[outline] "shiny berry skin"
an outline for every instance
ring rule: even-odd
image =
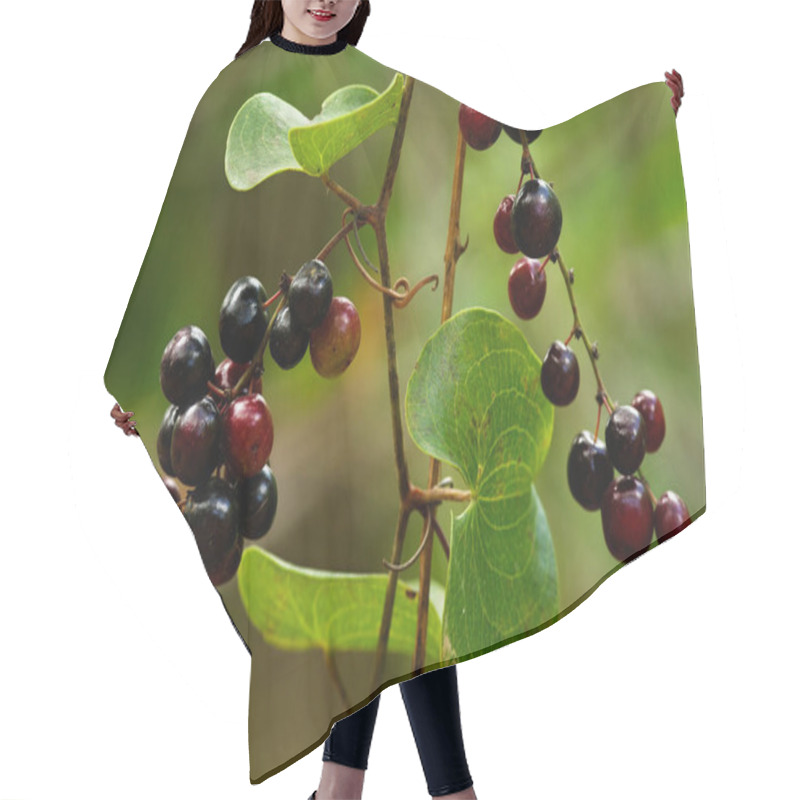
[[[278,498],[278,491],[275,476],[269,465],[265,465],[261,471],[255,475],[242,481],[239,485],[238,498],[242,522],[242,533],[245,538],[255,540],[260,538],[268,533],[272,526],[276,513]]]
[[[631,405],[638,410],[644,420],[645,432],[646,452],[651,453],[657,451],[664,440],[665,434],[665,422],[663,409],[660,400],[651,390],[641,390],[633,399]]]
[[[176,419],[171,441],[170,456],[175,477],[185,484],[191,486],[197,486],[204,482],[218,465],[221,459],[220,447],[222,430],[221,420],[218,409],[212,399],[207,396],[183,410]]]
[[[333,285],[331,276],[326,266],[322,261],[315,259],[304,264],[293,278],[288,291],[287,299],[293,323],[298,327],[311,331],[320,325],[325,318],[333,296]]]
[[[580,383],[580,375],[578,361],[574,352],[560,340],[556,340],[549,348],[542,365],[541,374],[541,387],[548,400],[556,406],[565,406],[571,403],[577,395]]]
[[[594,511],[600,508],[603,495],[607,487],[614,480],[614,470],[607,453],[606,447],[602,440],[595,442],[592,434],[586,430],[575,437],[571,445],[567,466],[568,485],[575,500],[586,510]]]
[[[225,358],[217,367],[213,383],[218,387],[224,390],[233,389],[248,368],[249,364],[241,364],[233,361],[229,358]],[[261,394],[263,389],[262,379],[260,376],[255,382],[254,393]],[[216,396],[218,406],[223,402],[223,398]],[[245,392],[248,392],[249,382],[245,386]]]
[[[640,413],[633,406],[623,405],[614,409],[607,423],[605,433],[605,440],[611,462],[618,471],[624,474],[632,474],[640,467],[645,455],[645,430],[644,421]]]
[[[311,333],[310,342],[310,354],[313,366],[319,375],[326,378],[334,378],[343,373],[354,359],[360,344],[361,331],[360,318],[354,304],[345,297],[338,296],[333,298],[326,318],[320,326]]]
[[[641,551],[651,543],[653,536],[654,514],[651,500],[643,482],[636,477],[624,475],[616,479],[606,488],[601,503],[601,513],[603,532],[608,549],[617,560],[625,561]]]
[[[269,347],[272,358],[282,369],[287,370],[296,366],[303,359],[309,344],[309,331],[295,326],[288,306],[284,306],[278,313],[273,323],[269,339]]]
[[[680,496],[671,490],[663,493],[656,505],[655,512],[655,524],[656,536],[659,542],[665,541],[684,529],[690,523],[690,516],[686,505]]]
[[[192,530],[205,568],[213,585],[218,586],[229,580],[235,575],[241,560],[243,549],[243,538],[239,529],[239,512],[235,490],[227,482],[213,476],[209,481],[189,494],[184,509],[184,515]]]
[[[259,394],[237,396],[229,405],[223,415],[223,453],[226,463],[236,477],[250,477],[257,474],[264,466],[272,451],[274,432],[272,416],[265,399]]]
[[[552,252],[558,241],[562,226],[562,210],[557,197],[548,183],[539,179],[530,179],[525,182],[516,196],[512,209],[512,233],[519,250],[525,255],[531,258],[542,258]]]
[[[266,291],[259,280],[250,275],[236,280],[229,289],[222,303],[219,319],[219,335],[222,348],[226,355],[236,363],[248,363],[256,353],[268,326],[269,316],[263,304],[268,300]]]
[[[513,206],[515,195],[510,194],[502,199],[495,214],[493,225],[493,229],[495,240],[499,248],[505,252],[511,254],[515,254],[520,251],[514,239],[511,227],[511,210]]]
[[[479,151],[486,150],[497,141],[502,130],[501,124],[493,119],[461,103],[458,119],[461,131],[468,145],[472,148]]]
[[[530,320],[537,316],[541,309],[545,298],[547,289],[546,272],[539,260],[522,257],[511,269],[508,281],[508,294],[511,306],[518,317],[524,320]]]
[[[180,411],[178,407],[174,405],[170,405],[167,409],[163,417],[159,428],[156,445],[157,451],[157,456],[160,464],[166,475],[174,477],[175,473],[172,466],[171,455],[171,446],[173,430]]]
[[[521,145],[521,139],[519,131],[520,130],[508,125],[503,125],[503,129],[512,140]],[[525,131],[528,144],[529,144],[536,140],[542,132],[542,130],[533,130],[531,131]]]
[[[170,403],[184,408],[200,400],[207,391],[207,382],[214,377],[215,367],[210,345],[203,331],[198,326],[188,325],[177,331],[164,350],[160,365],[160,383],[163,394]]]

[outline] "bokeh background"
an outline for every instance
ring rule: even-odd
[[[669,488],[681,494],[693,516],[705,507],[702,417],[685,197],[670,90],[661,82],[632,90],[546,131],[531,145],[538,172],[553,184],[565,217],[558,249],[575,273],[575,294],[586,333],[600,347],[600,370],[611,397],[622,404],[646,387],[658,393],[665,410],[667,433],[660,451],[647,457],[642,468],[657,495]],[[254,93],[270,90],[312,118],[326,96],[347,83],[366,83],[383,92],[395,72],[354,49],[335,57],[300,59],[266,42],[224,69],[197,106],[105,375],[106,385],[125,410],[134,410],[143,441],[158,470],[155,441],[167,402],[159,390],[159,365],[164,346],[180,327],[192,323],[206,331],[217,362],[223,358],[217,331],[220,304],[230,284],[244,274],[258,277],[271,295],[283,270],[293,273],[320,250],[339,227],[343,205],[319,180],[294,172],[276,175],[249,192],[235,192],[226,182],[223,163],[228,128],[238,108]],[[363,339],[356,360],[338,380],[320,379],[307,356],[297,368],[284,373],[267,355],[263,391],[276,423],[275,444],[270,461],[279,485],[278,514],[264,546],[280,557],[306,567],[375,573],[390,552],[398,503],[391,431],[381,296],[365,283],[340,243],[327,260],[336,294],[350,297],[360,312]],[[387,228],[393,281],[403,275],[413,284],[433,272],[442,275],[456,143],[458,100],[417,81]],[[525,323],[514,316],[507,297],[507,276],[516,259],[498,249],[492,234],[492,220],[501,198],[517,188],[521,148],[504,134],[489,151],[467,151],[460,236],[470,242],[457,267],[453,311],[476,305],[494,308],[516,323],[540,358],[555,338],[565,339],[573,323],[561,273],[550,265],[546,305],[536,319]],[[250,634],[234,580],[220,589],[226,608],[253,650],[250,723],[252,779],[257,778],[320,744],[331,718],[341,714],[319,653],[279,653]],[[575,342],[581,369],[581,391],[571,407],[557,409],[552,447],[536,483],[556,544],[562,610],[575,605],[618,566],[604,544],[599,514],[586,512],[571,498],[565,477],[570,440],[581,430],[595,428],[595,385],[583,345]],[[426,287],[395,318],[401,397],[421,347],[439,323],[442,282],[435,292]],[[393,131],[385,128],[332,168],[331,176],[365,203],[378,198]],[[341,671],[354,686],[361,685],[371,660],[357,654],[342,654]],[[411,480],[424,485],[429,461],[404,435]],[[413,516],[403,558],[418,546],[421,519]],[[446,562],[438,545],[434,549],[433,579],[445,583]],[[378,261],[372,231],[363,227],[360,235],[374,264]],[[391,658],[385,674],[406,677],[409,665]],[[459,472],[445,463],[441,472],[463,486]],[[447,508],[437,515],[447,533]],[[301,694],[308,708],[296,707]]]

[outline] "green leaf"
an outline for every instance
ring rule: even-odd
[[[382,95],[367,85],[353,85],[340,88],[323,102],[320,113],[310,120],[290,104],[270,93],[259,93],[248,99],[237,112],[229,130],[225,156],[225,171],[228,181],[233,188],[242,191],[251,189],[272,175],[288,170],[301,171],[313,176],[319,176],[382,127],[396,123],[403,89],[403,76],[398,72],[390,86]]]
[[[397,73],[393,82],[381,96],[370,87],[359,85],[347,86],[333,93],[323,104],[321,113],[307,126],[295,128],[289,131],[289,141],[297,161],[308,174],[317,176],[327,172],[331,166],[350,152],[381,128],[397,123],[403,88],[403,76]]]
[[[284,650],[304,650],[319,648],[325,651],[344,650],[375,651],[377,645],[388,579],[388,574],[364,574],[336,572],[302,568],[285,561],[258,547],[246,547],[238,571],[239,592],[250,620],[269,644]],[[398,579],[387,651],[413,656],[417,624],[417,601],[405,593],[412,587]],[[433,603],[429,611],[426,659],[429,663],[438,661],[441,638],[441,620]]]
[[[288,170],[303,171],[293,154],[288,139],[288,132],[292,127],[309,124],[309,120],[294,107],[270,93],[259,93],[248,99],[238,111],[229,129],[225,155],[225,172],[229,183],[236,190],[245,191],[251,189],[270,176]]]
[[[553,428],[553,407],[540,389],[541,362],[517,327],[492,309],[467,308],[450,317],[426,342],[408,383],[405,405],[409,434],[422,451],[459,469],[473,497],[464,512],[453,519],[443,621],[443,656],[469,655],[542,624],[558,612],[557,575],[552,537],[533,482],[549,451]]]

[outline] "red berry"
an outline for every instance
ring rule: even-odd
[[[360,344],[361,330],[360,320],[356,307],[347,297],[333,297],[327,315],[320,326],[311,331],[310,340],[310,355],[314,368],[323,378],[334,378],[341,374],[355,358]]]
[[[476,150],[484,150],[494,144],[502,131],[502,124],[461,103],[458,120],[461,131],[468,145]]]
[[[514,311],[520,319],[528,320],[537,316],[541,309],[545,298],[547,285],[546,280],[546,273],[540,261],[523,256],[511,269],[508,282],[508,293],[510,302]]]
[[[233,361],[229,358],[225,358],[219,365],[216,370],[214,381],[215,385],[224,390],[233,389],[249,366],[247,363],[241,364]],[[254,394],[261,394],[263,389],[262,379],[260,377],[255,381]],[[222,402],[223,398],[218,397],[218,402]]]
[[[665,435],[665,422],[663,409],[660,400],[651,390],[641,390],[634,398],[631,405],[638,410],[644,420],[645,428],[646,452],[655,452],[660,447]]]
[[[519,248],[514,239],[511,224],[511,210],[513,206],[515,195],[509,194],[500,202],[494,218],[493,229],[496,242],[502,251],[511,254],[515,254],[519,252]]]
[[[690,523],[690,516],[687,508],[681,497],[672,491],[667,491],[660,497],[655,510],[655,522],[656,536],[659,542],[665,541],[684,529]]]
[[[620,561],[627,560],[647,547],[652,540],[654,519],[652,503],[643,482],[636,477],[625,475],[613,481],[606,489],[601,502],[601,513],[604,536],[609,550],[614,557]]]
[[[240,396],[232,401],[223,415],[224,451],[226,462],[234,474],[239,477],[250,477],[262,470],[272,450],[274,433],[272,416],[265,399],[258,394]]]

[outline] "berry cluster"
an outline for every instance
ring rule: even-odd
[[[636,475],[647,453],[652,453],[659,449],[665,434],[665,420],[661,402],[651,390],[641,390],[633,399],[630,405],[618,405],[610,415],[605,431],[605,443],[587,431],[579,433],[572,442],[567,464],[567,473],[570,490],[576,501],[588,511],[601,510],[602,528],[609,551],[620,561],[628,560],[651,544],[654,528],[658,542],[662,542],[679,532],[689,521],[689,513],[684,501],[673,491],[666,491],[655,504],[649,487]],[[615,468],[621,475],[615,478]]]
[[[649,545],[655,530],[658,541],[665,541],[688,524],[689,515],[685,502],[674,492],[666,491],[657,502],[646,482],[633,474],[640,468],[646,452],[655,452],[661,445],[665,432],[664,414],[660,401],[653,392],[644,389],[627,405],[611,408],[604,442],[585,430],[573,439],[568,459],[568,482],[573,497],[584,508],[591,511],[600,509],[605,540],[611,554],[620,561],[627,560]],[[493,226],[495,241],[503,253],[523,255],[512,267],[508,280],[508,295],[512,309],[520,319],[531,320],[539,314],[545,300],[547,285],[545,266],[551,261],[561,258],[556,249],[562,226],[562,209],[551,185],[537,177],[521,181],[516,195],[510,194],[502,199],[495,214]],[[578,325],[576,311],[576,325],[566,341],[556,340],[551,344],[542,363],[541,388],[548,400],[556,406],[567,406],[576,398],[580,385],[580,371],[576,354],[568,345],[574,334],[578,339],[584,334]],[[466,142],[475,150],[484,150],[494,144],[504,129],[516,143],[522,144],[520,133],[462,104],[459,111],[459,126]],[[522,172],[536,174],[528,149],[523,146]],[[527,143],[533,142],[542,131],[525,131]],[[597,399],[600,407],[608,402],[601,386]],[[593,361],[599,356],[594,344],[590,350]],[[568,275],[569,285],[575,280],[571,270]],[[615,468],[621,475],[615,480]]]
[[[296,366],[310,347],[313,365],[324,378],[339,375],[354,359],[360,340],[360,321],[353,305],[347,298],[333,297],[332,279],[324,263],[316,259],[305,264],[293,278],[283,273],[280,293],[286,302],[270,322],[267,294],[259,279],[248,275],[234,282],[223,300],[219,316],[219,339],[226,358],[216,366],[207,335],[194,324],[179,329],[166,346],[160,363],[160,385],[169,404],[161,423],[157,439],[157,457],[166,476],[165,482],[190,525],[209,578],[216,587],[232,578],[239,567],[245,539],[258,540],[270,531],[277,511],[277,482],[268,462],[274,443],[273,415],[262,393],[263,355],[268,342],[273,360],[285,370]],[[183,504],[174,477],[190,488]]]

